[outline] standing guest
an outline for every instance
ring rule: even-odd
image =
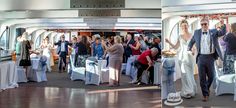
[[[140,39],[141,48],[141,52],[143,52],[149,49],[149,48],[145,41],[143,36],[141,34],[139,39]]]
[[[26,78],[28,74],[28,66],[31,66],[30,53],[31,46],[29,41],[27,39],[28,34],[29,33],[25,32],[22,34],[21,41],[21,49],[20,47],[21,51],[20,56],[21,57],[20,61],[19,66],[23,66],[25,68],[26,72]]]
[[[86,36],[87,38],[87,42],[86,47],[87,45],[87,51],[88,55],[92,55],[92,46],[91,48],[92,42],[92,38],[90,36]]]
[[[223,61],[221,52],[218,41],[218,37],[223,36],[226,32],[226,28],[223,22],[221,25],[221,27],[217,27],[217,29],[209,29],[209,20],[206,18],[202,18],[200,22],[201,24],[201,29],[195,30],[194,34],[190,42],[189,41],[188,49],[189,53],[192,53],[191,49],[195,43],[197,50],[198,54],[196,58],[197,63],[198,67],[200,83],[201,88],[203,97],[202,101],[206,102],[208,99],[210,92],[210,88],[213,81],[215,77],[215,70],[214,63],[215,61],[219,56]]]
[[[141,45],[139,41],[139,35],[135,35],[134,39],[135,43],[131,45],[131,43],[129,46],[132,50],[132,55],[140,55],[141,53],[140,49],[141,51]]]
[[[180,23],[181,28],[183,32],[179,37],[179,38],[176,44],[171,43],[167,38],[166,41],[172,48],[176,49],[179,49],[179,54],[178,61],[181,71],[181,81],[182,85],[181,92],[181,96],[185,98],[190,98],[194,96],[195,96],[197,88],[196,83],[194,77],[194,59],[192,54],[187,53],[188,43],[189,43],[192,36],[192,35],[188,30],[188,24],[187,20],[182,20]],[[179,48],[180,46],[180,50]]]
[[[156,55],[156,58],[161,58],[161,46],[160,48],[161,39],[158,37],[154,37],[153,40],[153,44],[152,42],[151,48],[157,48],[159,53]]]
[[[86,36],[82,36],[80,43],[79,41],[78,51],[79,55],[87,55],[88,54],[88,50],[87,49],[89,48],[87,38]]]
[[[141,84],[141,80],[143,72],[143,71],[148,70],[150,72],[149,77],[150,75],[149,80],[149,84],[153,84],[154,78],[154,66],[153,68],[154,63],[154,59],[158,52],[158,49],[156,48],[152,48],[149,50],[144,51],[141,55],[140,55],[135,63],[135,65],[138,71],[137,74],[137,81],[134,83],[137,83],[139,85]]]
[[[52,53],[51,52],[52,46],[49,42],[49,38],[47,36],[43,41],[43,42],[40,46],[41,49],[43,49],[43,54],[41,55],[44,55],[47,59],[46,63],[47,61],[47,68],[50,73],[52,69],[51,68],[51,67],[53,63],[51,62],[54,62],[53,59]]]
[[[103,46],[102,46],[100,37],[96,37],[95,41],[96,42],[92,44],[92,56],[99,58],[97,59],[102,59],[103,58],[104,52]]]
[[[59,56],[59,65],[58,63],[59,72],[62,72],[62,68],[64,72],[66,68],[66,63],[67,65],[66,61],[66,57],[68,54],[68,46],[71,45],[72,45],[72,44],[65,40],[65,36],[63,34],[60,38],[60,40],[56,43],[53,44],[59,46],[57,48],[57,52]],[[63,64],[64,62],[64,66],[62,66]]]
[[[109,55],[109,85],[112,86],[119,86],[120,78],[121,70],[123,55],[124,51],[123,46],[121,43],[121,37],[119,36],[115,36],[114,39],[114,45],[113,45],[110,47],[109,48],[106,46],[106,43],[103,43],[107,48],[106,48]]]
[[[16,46],[15,51],[17,60],[15,61],[17,61],[17,65],[19,65],[19,63],[18,63],[20,58],[21,50],[21,36],[18,36],[17,39],[16,45],[15,48]]]
[[[149,37],[148,36],[144,36],[144,41],[149,49],[150,45],[151,47],[151,43],[149,41]]]
[[[236,40],[236,23],[232,23],[234,24],[231,24],[231,32],[229,33],[225,36],[224,37],[223,39],[226,43],[226,47],[225,56],[226,54],[225,58],[227,60],[225,61],[226,63],[224,65],[224,74],[235,74],[235,67],[234,63],[235,65],[236,55],[236,44],[235,46]]]
[[[80,67],[85,67],[85,63],[86,57],[87,59],[89,45],[88,44],[87,37],[86,36],[82,36],[81,39],[81,40],[78,44],[78,61],[77,66]]]
[[[132,38],[131,34],[127,34],[126,38],[126,42],[123,44],[125,48],[125,63],[126,63],[128,59],[132,54],[132,50],[130,46],[130,45],[134,44],[134,40]]]
[[[71,60],[74,60],[74,64],[72,65],[77,66],[78,54],[78,42],[80,42],[80,40],[81,39],[77,39],[80,38],[79,36],[77,37],[79,38],[75,37],[73,37],[72,42],[72,54],[74,57],[75,58]]]

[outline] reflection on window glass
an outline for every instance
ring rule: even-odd
[[[32,40],[32,35],[29,35],[27,39],[30,40]]]
[[[42,37],[40,36],[38,36],[36,40],[35,47],[37,49],[40,47],[41,43],[41,41]]]
[[[1,33],[2,36],[0,40],[0,47],[4,49],[9,49],[9,36],[8,32],[9,34],[9,29],[7,30],[2,34]]]
[[[176,43],[177,43],[180,33],[180,31],[179,24],[176,24],[173,29],[171,34],[170,35],[169,39],[170,39],[171,42],[175,44]]]
[[[65,34],[65,40],[69,41],[70,40],[70,36],[69,33],[65,33],[64,36]]]

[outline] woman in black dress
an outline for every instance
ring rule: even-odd
[[[20,58],[21,56],[20,64],[19,65],[24,67],[26,71],[26,78],[28,74],[28,68],[27,70],[28,66],[31,66],[30,53],[31,46],[29,41],[27,39],[28,34],[29,33],[25,32],[22,34],[21,41],[21,51]]]
[[[231,29],[230,33],[226,34],[228,35],[225,35],[223,39],[226,43],[225,59],[224,68],[224,74],[235,74],[235,69],[236,53],[236,44],[235,46],[236,40],[236,23],[232,23],[234,24],[231,24]]]

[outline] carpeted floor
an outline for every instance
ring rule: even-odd
[[[209,101],[207,102],[203,102],[201,101],[202,97],[201,91],[200,89],[200,85],[197,75],[195,78],[198,87],[198,91],[196,96],[194,98],[190,99],[184,99],[183,103],[179,105],[174,107],[170,107],[163,104],[163,108],[186,108],[184,107],[189,108],[236,108],[236,102],[233,101],[234,95],[230,94],[223,95],[219,96],[215,96],[214,90],[212,89],[211,88],[211,93],[209,99]],[[176,83],[177,92],[178,91],[182,90],[181,89],[181,80],[177,80]]]
[[[48,73],[47,74],[48,81],[46,82],[42,82],[38,83],[34,82],[22,83],[21,82],[20,87],[50,87],[67,88],[80,88],[88,90],[98,90],[111,89],[128,88],[145,87],[152,87],[149,85],[143,85],[139,86],[132,84],[128,83],[131,81],[129,77],[125,75],[121,75],[121,79],[120,86],[116,87],[109,87],[108,83],[106,84],[102,84],[98,86],[94,85],[85,85],[84,81],[74,81],[70,80],[70,78],[69,74],[65,72],[61,73],[58,72],[56,68],[57,67],[53,67],[53,71]],[[155,87],[160,90],[160,88],[156,86],[151,86],[154,87]]]

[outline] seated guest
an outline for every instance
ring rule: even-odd
[[[62,40],[60,40],[56,43],[53,44],[59,46],[57,48],[57,52],[59,56],[59,63],[58,64],[59,72],[62,72],[62,68],[64,72],[66,67],[67,62],[66,61],[66,57],[68,54],[68,46],[71,45],[72,45],[72,44],[65,40],[65,36],[63,34],[60,39]],[[63,64],[64,62],[64,66],[62,66]]]
[[[137,79],[136,83],[139,85],[141,84],[141,80],[143,72],[143,71],[148,70],[150,72],[149,83],[153,84],[154,78],[154,62],[153,62],[155,57],[158,53],[158,49],[156,48],[152,48],[149,50],[147,50],[140,55],[137,60],[136,62],[135,60],[135,65],[138,71],[137,74]]]
[[[95,41],[92,45],[92,56],[99,58],[97,59],[102,59],[104,54],[104,50],[102,46],[100,37],[96,37],[95,40]]]
[[[121,43],[121,37],[119,36],[115,36],[114,39],[114,45],[113,45],[110,47],[109,48],[107,47],[105,41],[103,44],[106,48],[109,55],[109,85],[112,86],[119,86],[120,78],[121,70],[123,55],[124,51],[123,46]]]
[[[226,50],[225,55],[226,63],[224,63],[224,74],[234,74],[235,72],[235,67],[234,63],[235,65],[236,55],[236,44],[235,46],[236,40],[236,23],[232,23],[234,24],[231,24],[231,32],[229,33],[225,36],[224,37],[223,39],[226,43]]]

